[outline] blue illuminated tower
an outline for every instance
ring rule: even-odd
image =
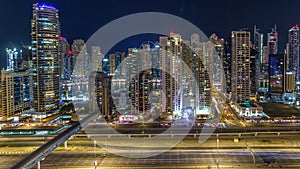
[[[282,95],[285,89],[285,63],[286,65],[285,59],[285,55],[281,54],[270,54],[269,57],[269,91],[271,95],[275,97],[277,93],[277,97],[281,98],[281,93]]]

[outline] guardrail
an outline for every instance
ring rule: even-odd
[[[84,118],[79,124],[79,122],[75,124],[61,133],[56,136],[51,140],[37,149],[22,160],[12,167],[12,169],[28,169],[32,166],[40,161],[51,152],[60,145],[66,141],[72,136],[82,136],[87,134],[75,134],[92,121],[99,116],[99,113],[94,113]],[[299,134],[300,127],[270,127],[272,128],[266,127],[247,127],[243,128],[218,128],[212,135],[216,136],[223,135],[237,135],[241,138],[241,135],[249,135],[249,134],[257,136],[257,134],[277,134],[278,136],[282,133]],[[178,134],[168,133],[162,135],[170,136],[181,135],[185,135],[192,136],[196,137],[200,135],[211,135],[211,133],[201,133],[201,127],[195,127],[190,130],[195,132]],[[97,133],[89,134],[89,136],[107,136],[109,137],[114,136],[118,136],[121,134],[111,134],[107,133],[99,134],[97,129]],[[150,137],[158,134],[147,133],[149,134],[126,134],[129,138],[132,136],[146,136]],[[129,128],[128,131],[140,130],[142,129],[137,129]],[[157,130],[161,130],[163,129],[151,128]],[[126,130],[125,128],[121,130]]]

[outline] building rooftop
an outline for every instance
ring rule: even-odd
[[[262,106],[264,110],[264,113],[271,117],[290,117],[294,116],[296,117],[300,117],[300,110],[293,107],[292,106],[279,103],[260,103],[260,106]]]
[[[242,107],[253,108],[258,107],[256,105],[250,102],[243,102],[239,105]]]

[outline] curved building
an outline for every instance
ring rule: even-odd
[[[59,83],[60,79],[59,74],[60,70],[59,63],[59,44],[60,26],[58,12],[56,8],[42,4],[35,3],[37,4],[33,4],[33,17],[31,23],[32,50],[33,68],[33,90],[34,102],[33,104],[35,111],[40,112],[45,115],[53,112],[59,108],[60,95],[59,90]]]

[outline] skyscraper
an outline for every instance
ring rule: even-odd
[[[64,55],[62,63],[63,61],[63,67],[60,69],[63,69],[62,73],[63,71],[62,78],[65,80],[71,80],[72,75],[73,77],[74,65],[75,63],[73,53],[70,51],[69,51],[65,54]]]
[[[142,121],[149,117],[151,113],[153,113],[155,109],[154,107],[158,101],[155,103],[150,103],[150,94],[153,98],[154,91],[159,88],[161,83],[159,65],[160,61],[159,54],[159,45],[151,42],[146,42],[141,44],[139,49],[135,48],[128,48],[128,57],[126,58],[127,64],[122,66],[127,66],[126,70],[129,70],[128,74],[130,85],[130,89],[129,93],[131,104],[131,113],[139,116]],[[159,98],[160,94],[156,97]]]
[[[286,66],[285,56],[282,54],[275,54],[277,55],[271,54],[269,57],[269,93],[270,91],[271,95],[275,95],[277,94],[280,98],[281,96],[285,90],[285,68],[286,70],[285,64]]]
[[[277,54],[278,52],[278,36],[277,27],[275,24],[274,28],[272,28],[271,32],[267,34],[267,39],[268,53],[271,54]]]
[[[295,80],[295,73],[293,72],[286,72],[286,76],[285,77],[286,81],[285,86],[285,92],[290,93],[294,92],[295,88],[295,83],[296,85]]]
[[[251,46],[250,51],[250,71],[251,87],[251,93],[254,94],[257,92],[258,92],[259,88],[260,69],[260,57],[259,52],[254,49]]]
[[[75,39],[73,42],[72,47],[71,45],[71,49],[74,55],[75,59],[77,59],[77,56],[78,58],[80,52],[85,45],[84,40],[80,39]]]
[[[221,71],[228,71],[227,70],[227,59],[225,55],[225,42],[223,38],[219,38],[216,34],[212,34],[209,39],[212,43],[212,45],[214,48],[216,50],[210,53],[216,54],[219,56],[217,57],[213,57],[213,66],[218,68],[222,67],[222,70],[220,69],[215,69],[215,71],[213,77],[215,82],[221,84],[219,83],[223,83],[223,82],[219,81],[224,78],[221,77]],[[222,62],[218,62],[219,59]],[[224,79],[224,81],[225,84],[226,79]]]
[[[182,56],[181,48],[182,40],[181,36],[178,34],[171,33],[169,37],[160,37],[160,41],[159,41],[161,49],[161,68],[163,68],[161,75],[162,75],[162,100],[166,103],[166,107],[162,108],[162,113],[161,118],[172,118],[174,110],[175,111],[180,111],[181,109],[181,99],[179,96],[179,90],[181,85],[181,81],[182,70],[180,66],[180,59]]]
[[[289,72],[293,72],[295,73],[296,83],[300,81],[300,75],[299,62],[300,64],[299,55],[299,27],[300,26],[296,25],[289,30],[288,35],[288,56],[288,70]]]
[[[65,38],[61,36],[60,36],[59,40],[60,52],[60,59],[59,61],[61,69],[60,70],[60,78],[64,78],[65,74],[65,68],[64,70],[65,61],[65,57],[67,57],[67,56],[70,51],[70,46],[66,38]]]
[[[125,53],[117,52],[113,53],[115,54],[110,54],[109,57],[110,66],[109,67],[110,69],[109,73],[110,75],[114,75],[116,74],[121,75],[122,73],[123,67],[122,69],[123,64],[121,64],[122,62],[125,58]]]
[[[224,47],[225,52],[225,56],[222,61],[223,63],[224,72],[226,77],[226,86],[227,90],[226,88],[227,93],[230,93],[231,91],[231,70],[232,72],[231,67],[231,40],[230,38],[226,38],[225,40]]]
[[[218,63],[222,62],[212,62],[220,56],[224,55],[224,51],[223,40],[219,38],[214,34],[210,37],[210,41],[203,40],[198,34],[195,33],[191,35],[191,44],[190,46],[185,43],[182,46],[183,55],[182,53],[182,59],[193,72],[193,77],[195,78],[195,82],[192,82],[192,79],[187,80],[190,82],[184,84],[189,84],[189,85],[193,83],[197,84],[198,89],[196,89],[196,86],[192,87],[188,94],[189,96],[183,98],[183,105],[187,106],[186,101],[190,101],[190,106],[195,109],[195,115],[199,118],[207,118],[211,111],[211,94],[212,96],[211,79],[214,80],[218,79],[215,77],[219,77],[221,69],[217,70],[213,73],[212,77],[209,76],[208,71],[209,67],[222,66]],[[184,75],[184,79],[188,78]],[[189,79],[192,76],[188,76]],[[185,95],[188,93],[184,93]]]
[[[129,93],[131,101],[132,106],[131,107],[131,113],[135,114],[136,115],[141,115],[141,113],[144,117],[146,114],[144,114],[150,110],[150,103],[149,103],[151,88],[151,72],[149,68],[148,70],[144,70],[132,78],[131,77],[130,86],[130,93]]]
[[[101,73],[102,69],[102,63],[103,55],[102,55],[100,46],[92,46],[91,49],[91,54],[92,64],[91,62],[92,66],[92,71],[97,71],[98,69]]]
[[[264,46],[263,40],[264,36],[263,34],[259,32],[259,30],[256,26],[255,24],[254,29],[254,36],[253,34],[254,38],[253,45],[254,51],[255,49],[258,53],[259,57],[259,62],[260,66],[262,66],[263,60],[263,44]]]
[[[79,39],[77,39],[73,41],[72,47],[72,51],[74,56],[75,62],[75,69],[74,73],[75,77],[82,78],[88,77],[87,72],[89,71],[87,70],[90,65],[89,64],[89,58],[87,52],[86,45],[83,40]]]
[[[21,69],[23,70],[32,68],[32,49],[31,45],[29,46],[27,46],[23,45],[22,48],[22,54],[21,52],[22,57],[21,55],[22,60]]]
[[[231,63],[232,69],[232,97],[233,101],[234,101],[239,103],[244,101],[248,101],[250,96],[250,83],[251,85],[250,76],[250,32],[242,31],[233,31],[232,34],[232,65]]]
[[[91,99],[89,103],[92,104],[92,110],[90,111],[97,111],[97,108],[94,106],[97,106],[104,117],[110,119],[112,114],[113,108],[113,102],[111,93],[111,89],[112,77],[101,72],[97,71],[92,71],[90,75],[90,76],[89,80],[93,80],[94,82],[95,83],[89,82],[89,84],[94,84],[94,86],[90,86],[89,88],[90,96],[91,96],[90,99]]]
[[[12,119],[12,117],[19,115],[25,110],[29,110],[31,108],[32,104],[32,83],[31,70],[22,71],[16,72],[8,70],[1,70],[0,79],[0,121],[4,120],[8,120]]]
[[[12,49],[8,49],[7,47],[6,52],[6,56],[7,66],[6,70],[17,70],[18,68],[18,62],[22,59],[18,56],[20,56],[20,53],[15,49],[17,48]]]
[[[59,74],[60,70],[59,57],[59,47],[60,25],[58,11],[57,9],[51,6],[44,5],[36,3],[37,4],[33,4],[33,17],[31,22],[32,32],[31,30],[32,46],[33,72],[33,79],[34,109],[38,112],[49,113],[53,112],[59,108],[60,95],[59,90],[60,79]]]

